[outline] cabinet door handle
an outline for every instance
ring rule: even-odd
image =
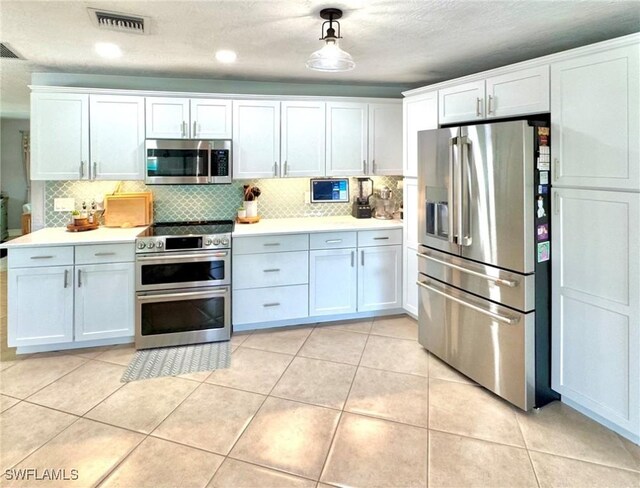
[[[283,172],[283,176],[288,176],[288,163],[286,159],[284,162]]]
[[[554,207],[553,211],[555,215],[559,215],[559,195],[557,191],[555,191],[554,194],[554,200],[553,205],[554,203]]]
[[[352,250],[351,253],[351,267],[354,267],[355,263],[355,251]]]
[[[363,249],[361,252],[361,266],[364,266],[365,264],[365,253]]]
[[[493,112],[492,106],[493,98],[491,95],[489,95],[488,100],[488,114],[492,114]]]
[[[185,138],[186,136],[186,132],[185,128],[187,125],[185,121],[183,121],[181,125],[181,132],[182,138]]]
[[[194,139],[197,135],[197,123],[195,120],[193,123],[193,137]]]
[[[376,172],[376,161],[374,158],[372,161],[372,173],[375,174]]]
[[[268,307],[275,307],[280,306],[280,304],[279,302],[275,302],[273,303],[269,303],[263,304],[263,307],[267,308]]]
[[[94,256],[98,257],[103,256],[109,256],[117,254],[114,252],[99,252],[94,254]]]
[[[55,256],[49,255],[44,255],[40,256],[33,256],[29,258],[33,260],[44,259],[50,259],[54,257]]]
[[[97,162],[94,161],[93,164],[93,169],[92,178],[90,178],[94,180],[96,179],[97,171]]]
[[[68,269],[65,269],[64,272],[64,288],[67,288],[68,284]]]
[[[85,162],[81,160],[79,172],[80,174],[80,179],[84,178],[84,168]]]
[[[278,176],[277,172],[278,174],[278,166],[277,162],[274,162],[274,177],[277,177]]]
[[[476,103],[476,114],[479,118],[482,114],[482,110],[481,107],[482,99],[478,97],[477,96]]]
[[[265,273],[278,272],[281,270],[278,268],[274,268],[272,269],[266,269],[262,271]]]
[[[558,180],[560,171],[560,162],[558,158],[555,158],[554,161],[554,169],[553,180],[556,181]]]
[[[367,172],[366,164],[366,160],[363,159],[363,173],[366,174]]]
[[[79,289],[82,285],[82,276],[81,271],[79,268],[77,273],[78,283],[78,287]]]

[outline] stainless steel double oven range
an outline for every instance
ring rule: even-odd
[[[231,277],[231,233],[233,229],[233,221],[206,221],[208,222],[159,223],[152,226],[136,239],[136,320],[135,343],[138,349],[228,340],[231,335],[230,299]]]

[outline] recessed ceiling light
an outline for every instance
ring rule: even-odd
[[[215,56],[218,61],[222,63],[231,63],[235,62],[237,58],[237,54],[233,51],[229,50],[220,50],[216,52]]]
[[[122,52],[120,48],[116,44],[103,42],[99,42],[95,44],[95,50],[97,54],[105,58],[112,59],[118,58],[122,56]]]

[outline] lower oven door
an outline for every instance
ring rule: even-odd
[[[191,290],[178,290],[162,292],[138,293],[136,299],[136,325],[135,344],[138,349],[179,345],[207,342],[229,340],[231,335],[230,304],[230,291],[229,287]]]
[[[173,253],[169,252],[156,255],[137,255],[136,260],[136,291],[144,291],[163,290],[181,288],[198,288],[206,286],[215,286],[230,285],[230,250],[222,251],[205,251]]]
[[[523,410],[529,410],[535,405],[535,361],[534,352],[535,312],[523,313],[494,303],[433,279],[419,273],[419,342],[429,351],[456,369]]]

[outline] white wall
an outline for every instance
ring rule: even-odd
[[[27,186],[24,167],[22,161],[22,140],[21,131],[29,131],[29,120],[22,119],[0,118],[0,189],[2,193],[9,197],[8,214],[8,229],[21,229],[21,221],[22,207],[26,200]]]

